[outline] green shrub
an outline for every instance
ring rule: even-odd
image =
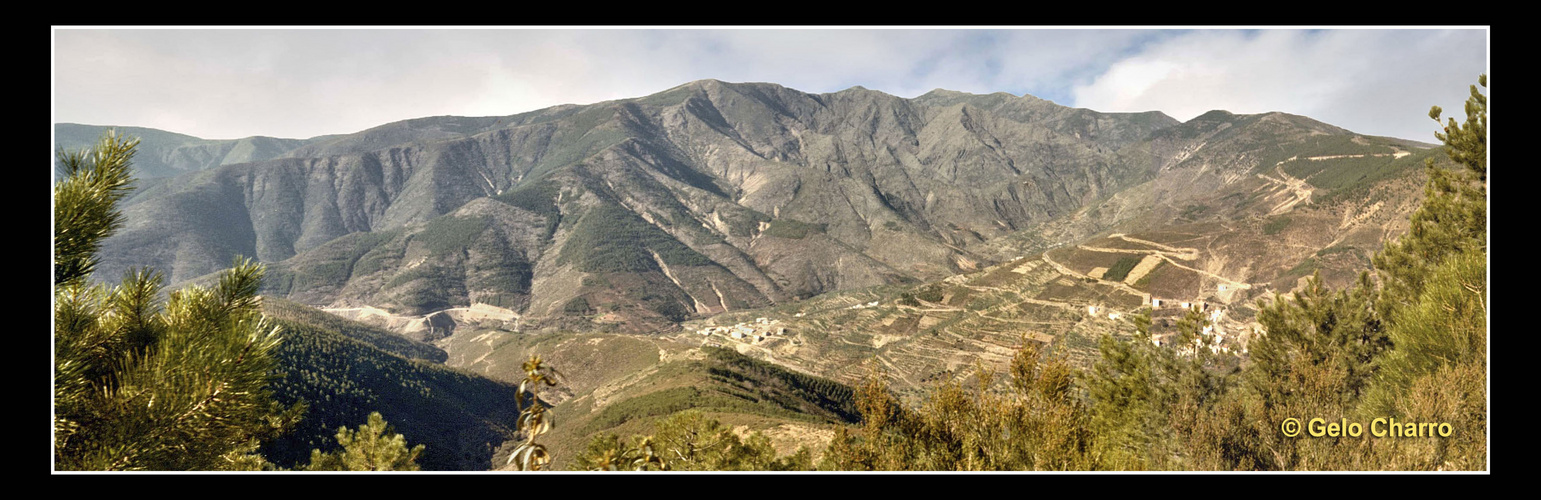
[[[585,315],[592,314],[593,310],[589,303],[585,297],[580,296],[567,301],[563,308],[564,313],[571,315]]]

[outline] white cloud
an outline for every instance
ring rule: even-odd
[[[1183,121],[1215,108],[1240,113],[1279,111],[1304,115],[1358,132],[1430,141],[1433,128],[1425,113],[1435,103],[1447,108],[1464,100],[1467,86],[1486,70],[1486,31],[1477,30],[1387,30],[1330,30],[1313,32],[1292,30],[1234,31],[1195,31],[1150,44],[1138,53],[1113,63],[1101,76],[1074,89],[1075,105],[1105,111],[1137,111],[1160,110]]]
[[[433,115],[504,115],[565,103],[583,103],[642,96],[697,79],[771,82],[810,92],[832,92],[856,85],[910,97],[938,88],[976,92],[1065,93],[1067,76],[1087,73],[1143,35],[1139,31],[895,30],[794,30],[772,29],[710,30],[388,30],[354,29],[298,30],[60,30],[55,31],[56,118],[61,121],[148,126],[213,138],[270,135],[297,137],[350,132],[396,120]]]
[[[1217,107],[1243,113],[1277,110],[1303,114],[1367,133],[1398,134],[1405,115],[1423,119],[1436,88],[1446,109],[1459,110],[1464,88],[1481,69],[1485,33],[1410,31],[1266,31],[1248,34],[1232,31],[1073,30],[792,30],[770,29],[712,30],[507,30],[503,29],[403,30],[348,29],[306,30],[59,30],[55,31],[55,118],[60,121],[156,127],[213,139],[260,135],[298,137],[351,132],[397,120],[436,115],[506,115],[564,103],[583,103],[642,96],[697,79],[772,82],[808,92],[830,92],[857,85],[910,98],[937,87],[979,93],[1026,93],[1104,112],[1159,109],[1183,119]]]

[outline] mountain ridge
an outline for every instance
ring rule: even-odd
[[[638,98],[548,108],[502,117],[429,117],[400,121],[300,145],[278,157],[153,181],[126,203],[129,226],[103,247],[105,274],[143,264],[170,270],[174,283],[221,269],[235,254],[252,255],[275,266],[276,284],[268,289],[318,306],[373,305],[422,314],[427,306],[465,306],[482,298],[517,305],[522,314],[647,332],[685,318],[845,289],[939,278],[997,260],[977,252],[989,241],[1058,220],[1180,166],[1195,186],[1228,184],[1260,167],[1192,164],[1223,143],[1248,152],[1253,136],[1299,142],[1319,134],[1335,138],[1329,149],[1361,136],[1310,119],[1211,112],[1182,124],[1160,112],[1118,114],[1063,107],[1035,97],[933,91],[910,100],[858,87],[814,95],[775,84],[700,80]],[[633,234],[635,241],[603,245],[590,236],[584,249],[568,249],[575,235],[612,233]],[[447,218],[481,199],[489,223],[476,227]],[[422,231],[465,239],[451,246],[419,242]],[[479,265],[473,254],[526,263],[507,268]],[[358,233],[381,234],[367,242],[339,238]],[[621,267],[594,264],[610,257],[626,260]],[[1079,231],[1104,230],[1100,222]]]

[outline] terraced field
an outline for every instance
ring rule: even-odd
[[[1001,368],[1023,343],[1028,341],[1054,344],[1056,351],[1082,364],[1093,361],[1095,338],[1105,333],[1130,336],[1135,329],[1125,316],[1109,320],[1109,313],[1128,313],[1142,306],[1145,297],[1121,283],[1105,282],[1066,272],[1040,257],[1022,259],[932,284],[913,287],[883,287],[821,296],[780,308],[736,312],[686,324],[685,331],[674,336],[677,341],[727,346],[740,352],[801,371],[826,376],[845,383],[855,383],[872,373],[884,374],[901,397],[918,398],[925,387],[937,381],[964,378],[981,364]],[[759,318],[776,321],[789,331],[785,337],[768,337],[763,341],[697,333],[705,327],[751,322]],[[940,288],[940,300],[916,299],[912,305],[900,304],[902,295],[923,296],[922,288]]]

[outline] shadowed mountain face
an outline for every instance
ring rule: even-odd
[[[1118,205],[1120,192],[1170,205],[1200,189],[1231,185],[1274,166],[1276,151],[1331,150],[1364,138],[1299,116],[1208,114],[1182,125],[1160,113],[1120,114],[1068,108],[1028,96],[976,95],[938,90],[910,100],[858,88],[813,95],[771,84],[731,84],[707,79],[638,99],[551,108],[505,117],[434,117],[396,122],[354,134],[280,143],[248,160],[173,177],[144,180],[124,206],[129,224],[104,245],[101,278],[144,264],[169,271],[172,282],[191,280],[227,266],[235,255],[254,256],[272,265],[267,291],[316,306],[375,306],[411,316],[478,302],[516,311],[533,324],[609,324],[622,331],[649,331],[689,317],[773,304],[839,289],[934,279],[1005,259],[1000,236],[1065,225],[1087,207]],[[1148,212],[1131,203],[1063,230],[1061,235],[1089,235]],[[1012,246],[1017,252],[1048,241]]]

